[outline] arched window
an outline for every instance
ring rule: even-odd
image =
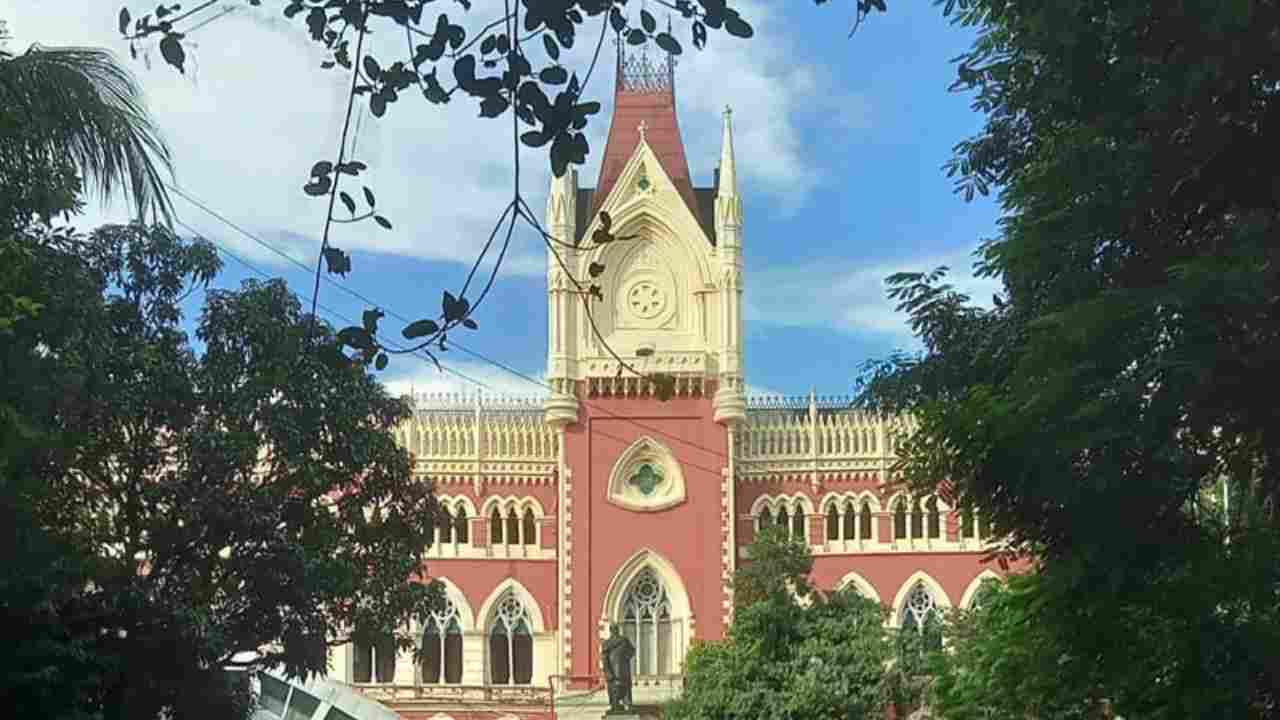
[[[352,648],[353,655],[352,678],[353,683],[391,683],[394,675],[396,648],[394,638],[390,635],[383,635],[371,642],[353,641]]]
[[[526,685],[531,682],[533,646],[531,627],[527,609],[513,592],[508,591],[497,604],[489,631],[489,660],[490,682],[498,685],[515,684]]]
[[[500,545],[504,543],[503,522],[501,514],[496,505],[490,514],[490,545]]]
[[[860,538],[864,540],[871,540],[873,537],[873,520],[871,508],[869,501],[864,500],[861,508],[859,517],[860,525]]]
[[[911,535],[912,539],[919,539],[924,537],[924,512],[922,500],[912,500],[911,525]]]
[[[437,542],[442,545],[452,543],[454,521],[448,505],[441,502],[436,524],[437,534]]]
[[[790,534],[792,539],[808,543],[808,535],[806,531],[806,516],[802,506],[798,505],[794,509],[791,522]]]
[[[532,509],[526,509],[523,516],[522,525],[522,537],[524,545],[531,546],[535,544],[536,536],[536,521]]]
[[[671,605],[664,586],[651,569],[647,568],[635,577],[624,596],[621,622],[623,633],[635,645],[636,653],[633,663],[633,673],[647,676],[673,674],[675,665],[672,649],[676,646],[673,634],[673,619],[671,615]]]
[[[907,518],[906,503],[903,498],[899,498],[895,503],[893,521],[895,539],[903,539],[907,538]]]
[[[828,505],[826,516],[826,540],[832,541],[840,539],[840,518],[837,503],[833,502]]]
[[[762,509],[757,521],[757,530],[761,530],[773,523],[771,511],[766,505]]]
[[[457,609],[452,601],[447,600],[443,609],[430,615],[426,621],[422,641],[421,664],[422,682],[426,684],[457,684],[461,682],[462,670],[462,631]]]
[[[843,523],[843,538],[848,541],[856,538],[856,518],[854,506],[851,501],[847,501],[844,506]]]
[[[785,531],[789,532],[790,524],[790,518],[786,506],[784,505],[779,508],[777,516],[777,525]]]
[[[453,532],[456,542],[460,545],[464,545],[469,544],[469,521],[465,504],[458,502],[453,516],[454,528]]]
[[[938,539],[941,537],[940,514],[936,497],[930,497],[925,502],[927,529],[928,537],[932,539]]]
[[[516,510],[513,508],[509,508],[506,521],[506,541],[508,545],[520,545],[520,520]]]
[[[919,674],[925,671],[925,659],[928,653],[940,649],[942,645],[941,616],[933,596],[922,582],[918,582],[909,593],[903,605],[898,636],[899,659],[905,672],[912,675]]]

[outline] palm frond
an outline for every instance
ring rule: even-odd
[[[34,150],[55,161],[70,162],[104,200],[119,190],[135,208],[141,220],[151,211],[172,222],[172,207],[161,175],[172,176],[172,157],[146,108],[141,91],[131,74],[106,50],[91,48],[46,48],[35,45],[21,55],[0,54],[0,115],[7,116],[0,128],[16,129],[23,142],[35,144]],[[0,143],[14,140],[0,136]]]

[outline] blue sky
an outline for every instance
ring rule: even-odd
[[[681,127],[695,184],[708,185],[719,153],[720,107],[734,107],[735,141],[745,212],[747,382],[759,392],[845,394],[863,361],[916,345],[884,294],[883,278],[894,271],[952,266],[957,284],[988,301],[995,285],[969,277],[972,249],[995,232],[998,208],[990,198],[964,204],[941,169],[953,145],[982,126],[968,96],[947,92],[955,70],[949,61],[969,45],[973,33],[950,25],[930,2],[896,3],[847,39],[852,1],[816,7],[807,1],[736,3],[758,32],[749,42],[714,33],[707,51],[697,52],[688,41],[676,78]],[[253,11],[238,0],[227,0],[236,10],[189,37],[192,70],[184,77],[158,62],[129,61],[176,156],[178,185],[251,233],[306,264],[313,264],[324,207],[299,191],[311,162],[331,156],[341,128],[344,87],[338,74],[323,72],[300,24],[283,22],[276,7]],[[341,228],[333,242],[352,251],[354,270],[344,284],[403,316],[428,316],[437,311],[441,289],[457,288],[510,191],[510,149],[506,123],[476,120],[474,104],[454,102],[444,109],[407,96],[380,120],[360,119],[356,155],[367,163],[380,210],[396,225],[390,233],[368,224]],[[546,322],[542,248],[536,236],[523,232],[478,318],[482,330],[464,339],[470,349],[518,370],[530,380],[459,352],[446,353],[444,363],[494,392],[541,395]],[[107,46],[128,57],[113,28],[120,3],[101,0],[0,0],[0,19],[8,19],[14,51],[31,44]],[[302,296],[311,293],[311,276],[180,198],[175,200],[182,220],[270,275],[285,277]],[[394,390],[475,391],[475,384],[403,357],[383,375]],[[605,104],[604,116],[589,129],[593,155],[581,173],[583,186],[595,184],[613,83],[612,63],[604,62],[587,90]],[[522,181],[531,205],[540,212],[549,175],[543,155],[524,151]],[[321,303],[356,318],[365,306],[329,284],[321,284]],[[230,259],[216,285],[230,288],[255,273]],[[120,208],[92,206],[78,225],[124,219]],[[569,60],[583,61],[584,41]]]

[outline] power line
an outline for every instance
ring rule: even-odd
[[[221,252],[253,272],[267,279],[272,277],[269,273],[246,260],[216,241],[208,238],[180,219],[176,219],[177,224],[184,228],[194,236],[210,243]],[[495,393],[499,394],[494,388],[485,383],[434,359],[413,352],[411,356],[424,362],[430,362],[436,365],[443,371],[454,375],[465,381]],[[349,323],[355,323],[351,317],[317,302],[317,307],[329,315]],[[703,471],[712,476],[719,477],[721,470],[682,460],[681,465]],[[626,439],[599,429],[594,429],[593,433],[616,441],[625,446],[631,442]],[[702,446],[694,446],[709,452],[715,452]],[[306,302],[312,298],[302,297]],[[395,347],[395,343],[385,343]],[[407,349],[400,347],[396,349]]]
[[[184,199],[249,239],[283,258],[292,264],[310,273],[312,268],[214,210],[205,203],[193,197],[188,193],[172,185],[166,184],[168,188]],[[658,434],[712,455],[728,459],[726,454],[686,439],[659,428],[648,425],[580,398],[578,402],[604,415],[625,421],[648,432]],[[555,393],[555,388],[542,381],[452,340],[450,345],[477,359],[500,369],[514,376]],[[413,320],[338,281],[327,274],[322,274],[322,278],[329,284],[368,305],[385,310],[386,314],[407,324]],[[399,350],[405,350],[403,346],[386,343]],[[355,324],[351,319],[345,321]]]

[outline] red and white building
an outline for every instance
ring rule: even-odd
[[[693,186],[680,133],[671,65],[634,58],[620,65],[608,142],[595,189],[580,187],[576,171],[552,182],[545,222],[548,233],[565,241],[547,261],[548,381],[554,392],[539,402],[447,399],[420,402],[415,418],[396,432],[454,520],[429,551],[428,574],[445,585],[451,605],[425,627],[411,629],[424,645],[424,661],[378,647],[338,647],[329,679],[353,685],[406,718],[444,720],[601,717],[607,707],[598,648],[611,623],[619,623],[637,645],[635,702],[655,704],[679,691],[683,657],[692,642],[721,639],[732,616],[730,579],[761,523],[781,523],[812,546],[818,587],[851,586],[891,608],[891,624],[918,627],[933,608],[966,606],[982,580],[999,572],[982,561],[983,518],[953,512],[939,497],[915,497],[888,484],[896,439],[909,429],[903,420],[871,417],[849,409],[847,402],[812,397],[789,400],[747,398],[743,372],[743,252],[750,249],[735,164],[731,115],[725,110],[719,164],[712,187]],[[667,372],[677,379],[675,398],[660,402],[647,381],[623,371],[613,352],[644,372]],[[593,262],[605,266],[597,279],[605,300],[592,302],[593,327],[569,275],[586,279]],[[572,241],[592,237],[607,210],[614,235],[636,237],[599,246]]]

